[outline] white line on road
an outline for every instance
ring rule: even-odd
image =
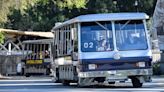
[[[114,91],[164,91],[164,89],[162,88],[117,88],[113,89],[112,87],[112,89],[108,88],[110,89],[106,89],[105,90]],[[95,89],[99,91],[100,91],[104,90],[104,89]]]
[[[41,82],[46,81],[52,81],[52,79],[38,79],[34,80],[36,79],[32,79],[30,80],[0,80],[0,82],[16,82],[14,81],[19,82],[28,82],[26,81],[30,82],[37,81]]]
[[[0,88],[2,86],[36,86],[49,85],[61,85],[61,83],[23,83],[19,84],[0,84]]]

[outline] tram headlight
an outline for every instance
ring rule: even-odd
[[[97,67],[97,65],[95,64],[89,64],[88,67],[90,70],[98,68]]]
[[[136,66],[141,67],[145,67],[145,62],[140,62],[136,63]]]

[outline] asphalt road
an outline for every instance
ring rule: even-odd
[[[153,77],[152,82],[150,83],[145,83],[142,88],[133,88],[131,82],[129,81],[125,83],[117,83],[113,85],[102,86],[98,86],[83,88],[79,88],[75,85],[77,84],[72,84],[69,86],[64,86],[60,83],[54,83],[51,81],[51,77],[46,77],[42,76],[38,77],[39,76],[31,77],[27,77],[29,78],[17,76],[15,77],[14,77],[9,80],[0,80],[0,92],[120,92],[124,91],[125,92],[162,92],[162,91],[164,92],[164,77]]]

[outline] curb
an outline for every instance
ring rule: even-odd
[[[12,77],[8,77],[0,75],[0,80],[6,79],[10,79]]]

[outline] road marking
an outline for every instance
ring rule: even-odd
[[[0,82],[28,82],[26,81],[31,82],[35,82],[40,81],[38,82],[48,81],[52,81],[52,79],[36,79],[38,80],[34,79],[30,79],[32,80],[0,80]]]
[[[108,88],[110,89],[106,89],[104,90],[115,91],[133,91],[131,90],[136,91],[150,91],[148,92],[153,91],[164,91],[164,89],[162,88],[117,88],[113,89],[112,87],[112,89]],[[101,91],[105,89],[95,89]]]
[[[61,83],[23,83],[19,84],[0,84],[0,88],[2,86],[37,86],[50,85],[61,85]]]

